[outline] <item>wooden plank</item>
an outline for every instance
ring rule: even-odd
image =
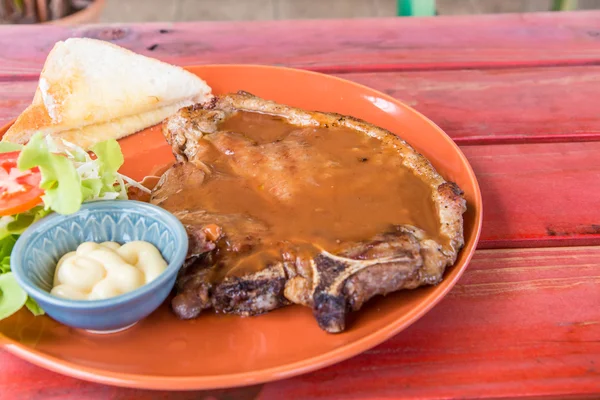
[[[484,201],[484,220],[480,248],[559,246],[578,244],[600,244],[600,221],[598,217],[600,166],[600,141],[592,142],[517,144],[461,146],[479,179]],[[17,114],[16,107],[24,108],[30,100],[22,94],[26,91],[32,96],[36,82],[24,82],[10,83],[0,83],[0,122]],[[489,122],[489,131],[503,130],[508,133],[511,124],[503,124],[500,113],[494,121]],[[452,114],[455,121],[468,118],[468,113]],[[568,117],[564,115],[554,124],[548,120],[548,130],[562,121],[567,121]],[[485,107],[470,112],[475,116],[485,112]],[[438,121],[443,128],[454,126],[446,121]],[[539,122],[535,120],[530,123],[539,128]],[[456,131],[448,130],[451,135],[455,135]],[[559,96],[569,96],[566,91]],[[447,93],[440,90],[440,97]],[[477,100],[471,100],[472,104],[477,104]],[[579,90],[585,90],[583,83]],[[526,126],[526,120],[519,125]],[[440,105],[438,113],[444,109]]]
[[[562,143],[480,146],[466,146],[462,148],[473,168],[480,184],[483,198],[484,218],[480,248],[559,246],[579,244],[600,244],[600,220],[598,209],[600,202],[600,156],[600,142],[578,143]]]
[[[340,77],[358,82],[386,93],[417,109],[440,126],[459,144],[477,144],[600,140],[600,106],[592,100],[600,91],[600,66],[576,67],[472,70],[345,74]]]
[[[600,392],[600,268],[597,261],[600,256],[600,247],[493,250],[478,251],[468,269],[457,285],[443,301],[419,321],[387,342],[361,355],[331,367],[299,377],[252,387],[207,392],[169,393],[115,388],[76,380],[40,369],[4,352],[0,352],[0,389],[5,398],[50,399],[100,399],[111,398],[162,399],[231,398],[268,400],[272,399],[407,398],[433,399],[442,398],[513,398],[517,396],[550,396],[554,398],[593,396]]]
[[[416,324],[382,345],[356,358],[319,372],[266,386],[260,398],[301,398],[332,399],[344,393],[354,398],[389,398],[396,395],[405,398],[511,398],[518,396],[538,396],[600,393],[600,305],[600,268],[597,263],[600,247],[589,248],[479,251],[464,276],[448,297]]]
[[[32,102],[33,96],[37,86],[37,81],[24,81],[4,82],[0,81],[0,125],[3,126],[13,120]]]
[[[109,40],[138,52],[177,64],[252,63],[285,65],[328,72],[381,71],[478,68],[553,65],[578,65],[598,63],[600,59],[600,11],[570,13],[549,13],[510,15],[505,14],[425,18],[390,18],[382,19],[233,22],[171,23],[66,27],[0,27],[0,76],[13,75],[31,79],[39,73],[45,58],[55,42],[70,37],[91,37]]]
[[[501,70],[422,71],[418,72],[370,73],[341,74],[340,77],[361,83],[386,93],[415,108],[434,121],[459,144],[476,144],[600,140],[600,114],[598,105],[593,101],[600,89],[600,66],[534,68]],[[29,103],[35,90],[36,81],[18,81],[14,82],[0,82],[0,124],[5,123],[19,114]]]

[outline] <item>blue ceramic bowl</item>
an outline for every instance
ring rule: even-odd
[[[11,268],[19,284],[45,311],[52,318],[68,326],[98,332],[113,332],[127,328],[150,314],[162,304],[174,286],[177,274],[184,261],[188,248],[188,239],[185,229],[179,220],[162,208],[146,203],[135,201],[114,200],[85,203],[78,212],[70,215],[52,214],[35,223],[20,236],[11,254]],[[90,241],[96,242],[113,241],[123,244],[135,240],[148,241],[157,247],[168,264],[167,269],[153,281],[133,291],[113,298],[89,301],[63,299],[50,294],[57,261],[66,253],[75,250],[81,242]]]

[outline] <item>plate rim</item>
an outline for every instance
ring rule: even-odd
[[[422,301],[419,305],[408,312],[408,316],[403,323],[396,321],[376,330],[361,338],[327,352],[295,362],[268,368],[239,373],[196,376],[178,376],[146,375],[116,372],[84,366],[38,351],[34,348],[12,340],[0,333],[0,348],[20,358],[45,369],[82,380],[115,386],[140,389],[181,391],[221,389],[253,385],[289,378],[318,370],[349,359],[379,345],[412,325],[426,314],[442,300],[460,279],[472,259],[481,235],[483,208],[482,196],[479,183],[470,163],[455,141],[433,121],[407,104],[387,94],[368,86],[333,75],[302,69],[280,66],[257,64],[201,64],[181,66],[187,70],[202,68],[221,69],[252,68],[272,70],[274,69],[323,77],[335,80],[347,85],[377,93],[379,97],[399,106],[427,122],[434,129],[451,145],[467,168],[467,172],[475,188],[473,203],[474,209],[474,238],[471,248],[464,247],[460,252],[469,251],[464,256],[463,264],[454,278],[440,293],[433,292],[428,295],[429,301]],[[15,121],[14,119],[0,128],[0,138]]]

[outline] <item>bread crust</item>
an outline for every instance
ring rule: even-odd
[[[3,137],[3,141],[25,144],[35,132],[41,132],[45,135],[50,134],[87,148],[100,141],[111,138],[120,139],[158,123],[172,115],[180,108],[209,100],[212,96],[210,87],[199,77],[181,68],[130,51],[105,41],[82,38],[71,38],[57,43],[47,57],[32,103],[19,117]]]

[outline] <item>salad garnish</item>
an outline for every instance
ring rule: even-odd
[[[70,214],[77,212],[84,202],[98,200],[128,199],[128,187],[134,187],[145,192],[150,192],[147,188],[132,179],[117,172],[125,161],[119,143],[113,139],[98,143],[91,148],[92,156],[82,148],[66,141],[36,133],[25,146],[0,141],[0,320],[9,317],[24,306],[35,316],[45,314],[37,303],[19,286],[10,269],[10,255],[19,235],[33,223],[51,213]]]

